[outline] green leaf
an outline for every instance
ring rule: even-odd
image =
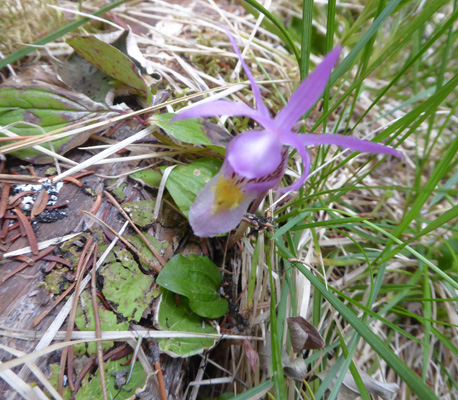
[[[84,291],[79,298],[78,306],[75,318],[75,323],[80,331],[95,331],[96,329],[91,296],[89,292]],[[117,316],[112,312],[101,307],[99,307],[100,322],[102,331],[127,331],[129,327],[127,322],[117,323]],[[95,356],[97,353],[97,345],[94,341],[89,343],[75,346],[75,351],[79,347],[83,353],[87,351],[88,355]],[[105,351],[114,345],[114,341],[102,341],[102,349]]]
[[[228,304],[226,300],[220,297],[217,291],[221,285],[221,274],[218,268],[208,257],[192,255],[185,257],[179,254],[167,262],[157,278],[156,283],[170,291],[188,297],[190,309],[199,315],[208,318],[218,318],[222,316],[227,312]]]
[[[216,329],[208,323],[203,326],[202,319],[197,315],[191,311],[188,305],[188,301],[186,297],[181,297],[181,301],[177,301],[174,293],[164,289],[159,305],[158,318],[159,327],[164,330],[213,334],[217,333]],[[210,338],[172,338],[168,339],[157,339],[162,351],[171,352],[182,357],[188,357],[193,355],[202,353],[203,350],[211,348],[215,343],[216,339]]]
[[[74,50],[89,62],[109,76],[136,90],[136,91],[147,99],[148,105],[151,102],[152,94],[149,86],[143,78],[139,69],[134,61],[113,46],[93,36],[76,36],[71,38],[66,42],[74,48]]]
[[[145,227],[152,224],[155,220],[153,215],[153,211],[155,206],[155,201],[148,201],[144,201],[130,202],[122,204],[122,208],[128,213],[133,221],[136,225],[141,227]]]
[[[170,136],[183,142],[198,145],[211,145],[212,143],[205,134],[202,129],[202,125],[195,119],[178,120],[171,123],[171,119],[176,115],[171,113],[165,113],[163,114],[157,114],[152,117],[150,117],[149,122],[154,125],[158,126],[166,132]]]
[[[166,187],[176,204],[186,217],[188,217],[189,210],[197,195],[204,186],[219,170],[222,164],[221,160],[213,158],[203,158],[187,165],[179,166],[173,169],[168,178],[166,183]],[[165,168],[165,167],[161,168],[162,172]]]
[[[96,117],[100,113],[105,113],[109,110],[100,103],[94,102],[83,94],[72,92],[56,85],[41,83],[37,84],[29,81],[12,85],[5,85],[0,88],[0,126],[9,126],[8,130],[20,136],[40,135],[79,122]],[[89,130],[74,136],[59,139],[52,142],[52,148],[47,142],[40,145],[61,154],[62,154],[84,143],[91,134]],[[33,148],[27,148],[11,153],[20,158],[35,163],[46,163],[53,162],[52,158]]]
[[[144,171],[139,171],[129,175],[129,178],[133,179],[138,182],[149,187],[155,188],[159,187],[161,180],[161,174],[158,172],[154,170],[142,170]]]
[[[110,360],[104,364],[105,368],[105,376],[107,392],[109,399],[125,400],[131,398],[135,398],[135,395],[145,390],[147,375],[139,361],[135,364],[131,378],[127,386],[125,383],[129,374],[131,366],[127,357],[114,361]],[[98,400],[103,398],[99,369],[89,383],[83,384],[81,388],[75,396],[75,400]],[[126,363],[127,361],[127,365],[122,365]]]
[[[117,313],[119,313],[129,320],[139,321],[144,311],[150,304],[153,296],[152,287],[154,280],[152,277],[141,272],[131,254],[126,250],[122,249],[115,252],[116,262],[109,263],[102,266],[99,273],[99,277],[103,279],[103,287],[102,292],[105,298]]]

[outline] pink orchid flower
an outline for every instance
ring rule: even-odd
[[[377,143],[337,134],[297,134],[292,131],[295,122],[316,103],[323,93],[341,50],[340,46],[332,50],[309,76],[299,86],[290,99],[287,105],[273,119],[263,101],[260,90],[242,56],[233,36],[225,29],[236,53],[251,84],[256,104],[256,110],[242,103],[237,103],[226,100],[218,100],[191,108],[175,116],[174,120],[225,115],[236,116],[248,116],[260,124],[264,130],[244,132],[232,139],[227,148],[224,162],[219,173],[208,182],[199,193],[190,209],[189,220],[194,233],[201,237],[209,237],[228,232],[236,227],[243,217],[252,201],[277,185],[283,176],[287,163],[290,146],[297,150],[303,161],[304,169],[302,176],[289,187],[278,189],[282,192],[296,190],[304,184],[310,172],[310,157],[305,147],[312,145],[332,144],[362,152],[387,154],[402,157],[398,151]]]

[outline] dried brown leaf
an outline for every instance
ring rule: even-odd
[[[323,348],[325,346],[325,342],[316,328],[302,317],[289,317],[287,320],[291,341],[294,352],[298,352],[305,349],[306,350]]]

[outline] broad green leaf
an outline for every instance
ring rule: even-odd
[[[46,83],[35,84],[28,81],[21,84],[0,86],[0,126],[9,126],[8,130],[20,136],[40,135],[72,124],[96,117],[99,114],[109,112],[108,108],[99,103],[94,102],[83,94],[72,92],[61,87]],[[84,143],[91,134],[89,130],[74,136],[59,139],[52,142],[52,148],[47,142],[40,145],[61,154],[62,154]],[[32,148],[28,148],[11,153],[24,160],[39,164],[53,162],[52,158]]]
[[[187,298],[182,296],[178,302],[176,296],[173,292],[164,289],[159,303],[158,320],[159,327],[164,330],[213,334],[217,333],[216,329],[210,324],[204,324],[201,318],[190,310]],[[162,351],[171,352],[182,357],[187,357],[201,353],[205,350],[211,348],[215,343],[216,339],[210,338],[172,338],[168,339],[157,339]]]
[[[149,187],[155,188],[159,187],[161,180],[161,174],[158,172],[154,170],[142,170],[144,171],[139,171],[129,175],[129,178],[133,179],[138,182]]]
[[[147,99],[148,104],[150,104],[152,96],[151,90],[149,86],[143,78],[139,69],[134,61],[113,46],[93,36],[76,36],[69,39],[67,43],[73,47],[75,51],[100,70],[111,77],[134,89]]]
[[[205,134],[202,129],[202,125],[195,119],[178,120],[171,123],[171,119],[176,115],[171,113],[165,113],[163,114],[157,114],[149,118],[150,123],[158,126],[166,132],[170,136],[183,142],[198,145],[211,145],[212,143]]]
[[[218,268],[208,257],[192,255],[185,257],[179,254],[169,260],[156,279],[156,283],[170,291],[187,297],[189,301],[189,307],[197,314],[203,317],[210,318],[218,318],[222,316],[227,312],[228,306],[227,301],[220,296],[217,291],[221,285],[221,274]]]
[[[147,376],[140,362],[136,362],[129,384],[125,384],[129,375],[131,366],[127,357],[114,361],[110,360],[105,363],[105,376],[108,398],[111,399],[123,400],[136,398],[136,394],[143,392],[146,387],[146,382]],[[75,396],[75,400],[98,400],[103,399],[102,388],[99,369],[88,383],[83,381],[82,387]]]
[[[90,293],[86,291],[84,291],[79,298],[78,306],[75,318],[75,323],[80,331],[94,331],[96,330],[92,300]],[[99,308],[100,323],[102,331],[127,331],[129,327],[128,322],[122,322],[118,323],[117,317],[113,312],[100,307]],[[79,351],[83,353],[87,352],[90,356],[95,356],[97,352],[97,345],[94,341],[89,343],[75,346],[75,350],[78,354],[77,348],[82,351]],[[102,349],[105,351],[114,345],[114,341],[102,341]]]
[[[133,221],[136,225],[141,227],[145,227],[152,224],[155,220],[153,215],[153,211],[155,206],[155,201],[148,201],[144,200],[146,201],[141,201],[125,203],[122,204],[122,208],[128,213]]]
[[[177,205],[186,217],[188,218],[189,210],[197,195],[204,186],[219,170],[222,164],[221,160],[213,158],[203,158],[187,165],[179,166],[173,169],[168,178],[166,183],[166,187]],[[161,168],[162,172],[165,168]]]
[[[115,262],[105,264],[100,269],[99,276],[103,283],[102,292],[105,298],[113,308],[115,312],[119,313],[129,320],[139,321],[146,308],[150,305],[153,295],[152,288],[154,281],[152,277],[141,272],[131,254],[126,250],[122,249],[115,252]]]

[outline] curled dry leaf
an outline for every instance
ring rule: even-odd
[[[287,320],[291,341],[294,352],[298,352],[305,349],[306,350],[323,348],[325,346],[325,342],[316,328],[308,322],[302,317],[289,317]]]
[[[294,380],[299,381],[303,381],[305,378],[307,374],[307,366],[303,358],[296,358],[287,365],[284,365],[284,374],[288,377]]]
[[[258,354],[252,347],[250,342],[246,339],[244,339],[242,345],[243,349],[248,360],[250,364],[252,371],[254,372],[259,356],[258,358]]]
[[[399,386],[394,383],[379,382],[366,373],[358,368],[357,368],[364,385],[366,388],[369,395],[377,395],[386,400],[392,400],[399,391]],[[338,400],[352,400],[359,396],[360,393],[350,371],[347,371],[338,395]],[[328,372],[322,372],[317,374],[320,379],[324,379]],[[329,388],[332,389],[337,379],[338,374],[336,374]]]

